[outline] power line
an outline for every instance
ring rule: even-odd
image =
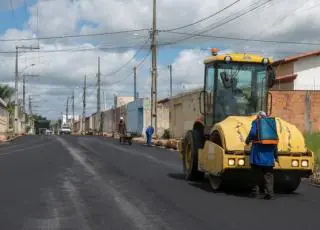
[[[41,50],[41,49],[38,51],[24,51],[24,53],[33,53],[37,52],[42,53],[48,53],[65,52],[73,52],[86,51],[103,50],[109,50],[132,49],[136,47],[134,46],[111,46],[109,47],[100,47],[88,48],[74,49],[72,48],[68,49],[64,49],[46,50]],[[11,54],[15,53],[15,51],[0,51],[0,54]],[[150,47],[146,45],[147,46],[143,46],[143,49],[150,48]]]
[[[255,35],[251,36],[250,37],[249,39],[253,39],[255,36],[256,35],[261,36],[263,31],[268,31],[268,29],[274,27],[276,24],[279,25],[279,22],[283,22],[289,17],[295,14],[298,10],[302,8],[310,2],[310,0],[307,0],[302,6],[300,5],[296,7],[295,8],[290,10],[287,14],[281,16],[283,17],[279,18],[276,18],[276,20],[265,28],[263,26],[262,29],[258,31]],[[276,2],[276,4],[282,3],[280,2]],[[317,5],[316,3],[315,5]],[[245,41],[244,43],[246,43]]]
[[[261,4],[252,8],[245,12],[224,22],[223,22],[218,25],[208,29],[198,33],[200,34],[200,35],[208,32],[218,28],[231,22],[251,12],[252,12],[257,9],[263,6],[264,6],[272,0],[266,0],[268,1],[264,2]],[[188,37],[186,37],[181,39],[167,44],[168,45],[176,44],[186,40],[188,40],[197,36],[192,35]],[[207,28],[210,27],[209,25]],[[253,5],[255,4],[250,4]],[[164,30],[163,32],[165,32]]]
[[[198,20],[192,23],[182,26],[170,29],[164,30],[162,31],[172,31],[181,29],[192,26],[196,24],[200,23],[209,19],[215,16],[231,7],[240,1],[241,0],[238,0],[234,2],[233,3],[228,5],[222,9],[208,16]]]
[[[146,60],[150,55],[151,54],[151,50],[149,50],[149,51],[139,63],[136,67],[136,71],[137,70],[143,65]],[[125,77],[122,79],[118,81],[113,82],[111,83],[112,85],[117,84],[126,80],[131,77],[133,77],[131,76],[135,73],[131,72],[129,73],[131,74],[129,74]]]
[[[119,72],[135,58],[136,58],[138,54],[142,51],[144,47],[148,42],[150,39],[149,37],[139,49],[127,62],[120,66],[120,68],[118,68],[118,69],[107,74],[103,74],[102,76],[109,76],[117,74]]]
[[[172,33],[176,34],[187,35],[195,37],[203,37],[208,38],[225,39],[232,40],[247,41],[260,42],[267,43],[271,43],[288,44],[307,45],[312,45],[316,46],[320,45],[320,43],[305,42],[287,41],[271,40],[255,39],[243,38],[239,38],[223,36],[206,35],[199,33],[200,34],[194,33],[181,32],[177,32],[171,31],[173,32],[168,31],[167,33]],[[162,44],[165,45],[169,45],[173,43],[168,43],[166,44]],[[160,31],[163,32],[167,32],[165,31]]]
[[[0,39],[1,42],[7,42],[20,41],[24,41],[41,40],[58,39],[71,38],[86,37],[97,36],[114,35],[118,34],[129,33],[145,31],[149,31],[149,29],[134,29],[132,30],[127,30],[110,32],[96,33],[85,34],[69,35],[51,36],[40,37],[36,38],[24,38],[4,39]]]

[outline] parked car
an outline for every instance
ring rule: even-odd
[[[49,129],[48,129],[45,131],[45,135],[52,135],[52,131]]]
[[[70,127],[68,126],[62,126],[62,128],[60,130],[59,134],[61,135],[65,135],[66,134],[67,135],[71,135],[71,131],[72,132]]]

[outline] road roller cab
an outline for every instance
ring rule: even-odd
[[[224,185],[247,184],[251,181],[249,155],[251,146],[245,145],[245,140],[249,133],[252,121],[256,118],[257,111],[264,110],[270,117],[272,113],[272,95],[268,90],[273,86],[275,79],[275,73],[271,64],[272,60],[258,55],[248,54],[218,54],[216,49],[212,49],[212,55],[204,61],[205,67],[204,87],[200,94],[199,101],[201,116],[195,122],[192,130],[187,132],[181,144],[181,154],[183,161],[183,167],[186,180],[196,181],[201,179],[207,174],[213,190],[218,190]],[[275,165],[275,190],[280,190],[284,192],[291,192],[297,189],[302,177],[308,177],[313,173],[315,157],[313,152],[307,149],[303,135],[297,128],[279,117],[275,117],[278,137],[279,164]]]

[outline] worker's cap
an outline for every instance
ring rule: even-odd
[[[259,111],[257,115],[261,117],[266,117],[267,116],[265,112],[263,111]]]
[[[123,120],[123,117],[120,117],[120,120]]]

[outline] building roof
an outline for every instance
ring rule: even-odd
[[[170,98],[166,98],[162,99],[157,101],[159,102],[156,103],[161,104],[171,101],[170,100]]]
[[[298,54],[286,57],[282,59],[278,60],[274,62],[273,61],[273,65],[278,65],[287,63],[299,60],[300,59],[306,58],[308,57],[319,56],[320,54],[320,50],[316,51],[312,51]]]
[[[288,82],[293,81],[297,78],[297,74],[289,74],[287,75],[277,76],[276,79],[277,82]]]
[[[186,91],[181,92],[173,96],[172,99],[179,98],[192,94],[200,92],[204,89],[202,88],[196,88],[194,89],[193,89]],[[159,100],[158,100],[157,104],[160,104],[165,103],[171,100],[170,98],[164,98]]]

